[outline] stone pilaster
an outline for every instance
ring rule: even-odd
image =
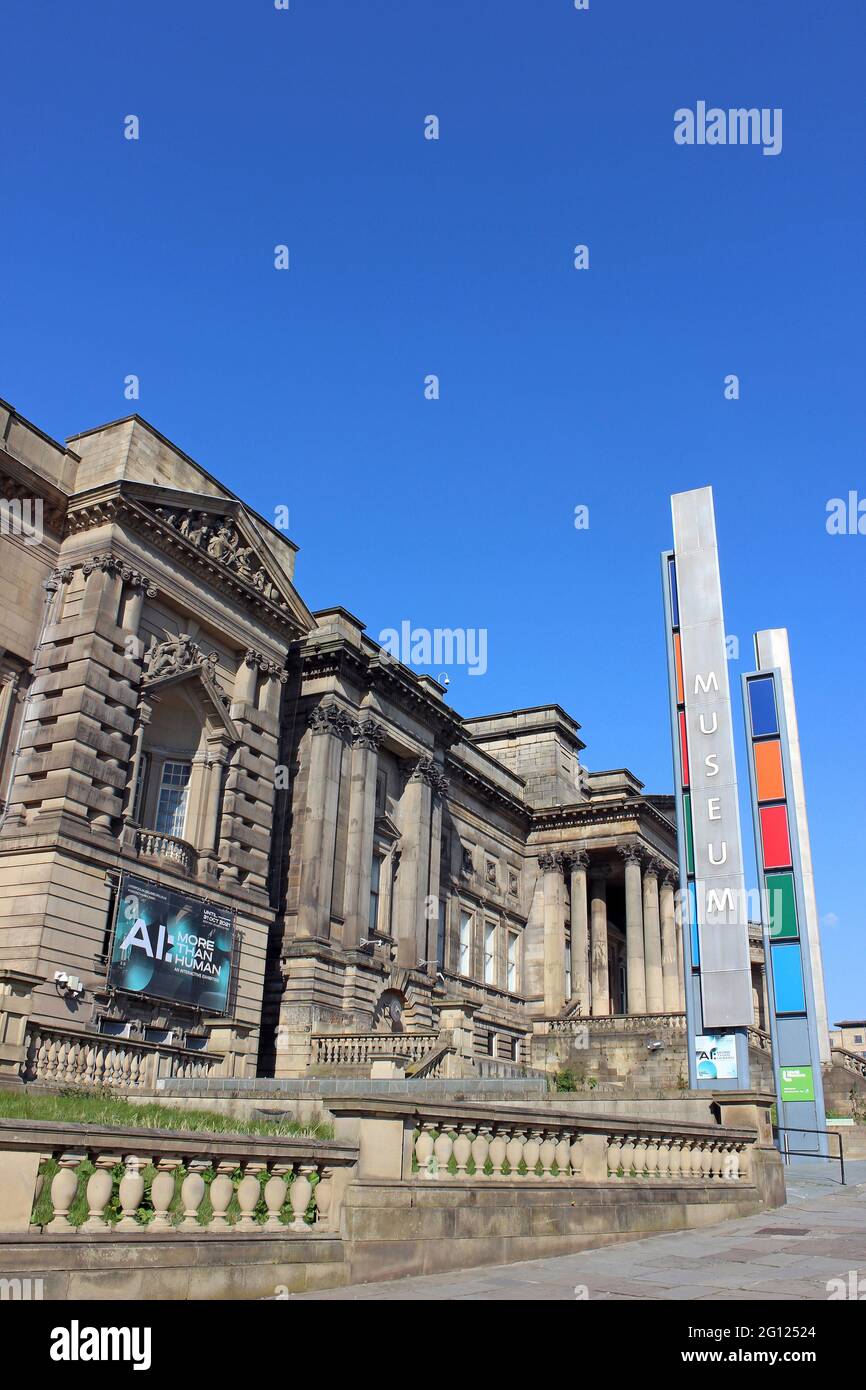
[[[607,879],[610,871],[607,865],[593,863],[590,868],[591,968],[591,1010],[593,1016],[609,1015],[611,1011],[610,998],[608,960]]]
[[[643,917],[646,991],[646,1008],[648,1013],[661,1013],[664,1009],[664,1002],[659,892],[659,873],[662,866],[656,859],[649,857],[646,862],[643,877]]]
[[[587,854],[580,848],[567,851],[567,862],[570,878],[571,952],[571,986],[572,998],[579,1001],[581,1013],[588,1014],[590,1005],[589,962],[589,934],[587,888],[587,870],[589,862]]]
[[[633,845],[625,845],[618,849],[625,862],[626,953],[627,967],[627,1013],[632,1014],[642,1014],[646,1012],[646,990],[642,900],[641,866],[639,850]]]
[[[680,1008],[680,981],[681,973],[678,969],[678,939],[675,914],[675,891],[676,881],[672,873],[668,872],[663,875],[660,886],[660,908],[662,952],[663,999],[665,1012],[677,1012]]]
[[[429,890],[431,837],[431,818],[433,795],[442,795],[448,784],[432,756],[424,755],[408,764],[408,774],[400,806],[402,836],[400,864],[395,886],[395,909],[398,964],[410,968],[427,955],[426,944],[427,929],[426,900]]]
[[[544,913],[543,917],[544,967],[544,1010],[546,1015],[554,1016],[560,1013],[565,1003],[565,934],[562,881],[563,855],[557,851],[545,851],[538,855],[538,863],[543,875],[543,893]]]
[[[378,751],[385,734],[384,727],[371,718],[366,718],[358,726],[355,735],[351,761],[344,923],[344,945],[351,950],[367,933],[368,925],[375,818]],[[384,864],[381,872],[384,876],[387,868]]]
[[[300,938],[325,940],[329,937],[341,764],[344,747],[354,732],[354,720],[334,703],[315,707],[309,718],[310,738],[306,802],[301,840],[301,870],[296,935]]]

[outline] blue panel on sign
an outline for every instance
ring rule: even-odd
[[[771,953],[776,1009],[779,1014],[805,1013],[805,999],[801,959],[801,949],[799,943],[776,943],[771,946]]]
[[[773,676],[748,681],[748,685],[751,717],[752,731],[755,736],[760,736],[779,733],[775,697]]]
[[[675,559],[669,559],[668,563],[670,596],[672,620],[672,627],[679,627],[679,616],[678,597]]]
[[[692,967],[696,968],[700,966],[700,950],[697,913],[696,888],[694,882],[689,882],[688,886],[689,906],[689,916],[691,931]]]

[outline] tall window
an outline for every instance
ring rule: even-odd
[[[462,909],[460,913],[459,936],[459,974],[466,976],[471,975],[471,956],[472,914]]]
[[[565,949],[565,998],[568,1002],[571,998],[572,989],[571,980],[571,953],[570,938],[566,936]]]
[[[439,904],[438,926],[437,933],[437,964],[439,969],[443,971],[445,967],[446,949],[446,937],[447,903],[444,899],[440,899]]]
[[[509,931],[507,935],[507,989],[512,992],[516,992],[518,988],[518,960],[519,936],[517,932]]]
[[[378,855],[374,855],[372,863],[369,911],[369,930],[373,932],[377,931],[379,916],[380,886],[382,858]]]
[[[166,761],[163,765],[156,814],[156,830],[161,833],[182,838],[184,833],[191,766],[190,762]]]
[[[496,983],[496,941],[497,931],[495,922],[487,920],[484,927],[484,970],[483,974],[484,982],[492,985]]]

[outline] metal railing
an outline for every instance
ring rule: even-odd
[[[841,1185],[846,1185],[844,1162],[844,1151],[841,1134],[837,1131],[832,1131],[824,1129],[811,1129],[800,1126],[786,1127],[775,1125],[777,1133],[784,1136],[781,1146],[782,1155],[785,1163],[789,1165],[791,1156],[804,1156],[823,1159],[833,1162],[838,1161],[840,1165]],[[836,1137],[839,1143],[839,1155],[829,1153],[825,1154],[818,1151],[808,1150],[799,1150],[790,1148],[788,1138],[791,1133],[801,1133]]]

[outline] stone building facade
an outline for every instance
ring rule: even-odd
[[[558,704],[463,720],[446,702],[443,686],[389,656],[344,607],[310,613],[294,586],[295,544],[137,415],[57,443],[0,402],[2,657],[0,664],[0,1068],[25,1075],[37,1051],[59,1075],[90,1066],[104,1038],[125,1039],[135,1067],[150,1048],[170,1075],[204,1065],[230,1075],[301,1075],[369,1056],[369,1040],[387,1033],[411,1059],[411,1038],[448,1032],[467,1065],[480,1058],[527,1063],[533,1031],[566,1019],[679,1013],[683,1006],[681,933],[676,910],[676,839],[672,797],[648,794],[630,770],[589,771],[578,724]],[[119,883],[129,873],[230,910],[235,926],[231,993],[220,1015],[108,987],[107,968]],[[28,506],[42,515],[40,525],[27,527]]]

